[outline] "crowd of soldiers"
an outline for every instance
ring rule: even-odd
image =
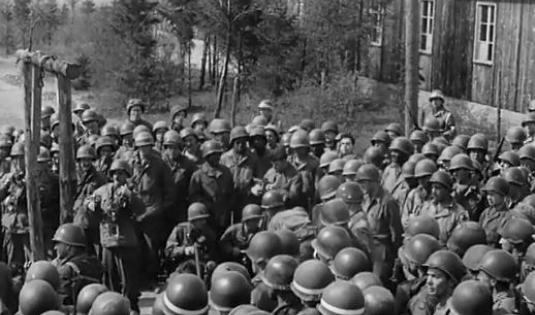
[[[460,135],[440,91],[433,91],[423,127],[404,137],[401,125],[393,122],[373,135],[365,152],[357,153],[353,134],[341,132],[333,120],[318,124],[309,118],[283,132],[272,102],[265,100],[258,105],[258,113],[247,126],[233,126],[225,118],[208,121],[203,113],[190,114],[185,106],[172,108],[169,122],[159,121],[153,125],[142,118],[146,105],[139,99],[131,99],[126,106],[127,120],[116,127],[84,103],[74,108],[77,178],[73,210],[60,226],[58,168],[58,118],[51,107],[43,108],[41,146],[38,157],[40,207],[47,260],[34,261],[30,248],[25,179],[24,134],[7,126],[0,135],[0,197],[2,208],[2,262],[0,266],[0,314],[71,314],[116,315],[139,314],[140,290],[152,290],[158,294],[151,308],[152,314],[179,315],[230,314],[346,315],[449,314],[467,315],[512,314],[535,314],[535,111],[526,114],[521,126],[512,127],[492,151],[486,134]]]

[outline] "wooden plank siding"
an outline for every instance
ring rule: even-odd
[[[518,78],[516,86],[516,102],[520,112],[524,112],[527,110],[527,106],[530,100],[535,98],[535,25],[535,5],[528,2],[522,3],[521,18],[521,24],[520,47],[520,51],[518,61],[519,65],[518,74]]]

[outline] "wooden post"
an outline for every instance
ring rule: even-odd
[[[41,108],[41,68],[33,66],[29,60],[23,59],[23,66],[25,102],[25,132],[26,136],[25,147],[25,174],[27,205],[29,225],[30,245],[32,252],[32,261],[41,260],[45,258],[45,254],[43,238],[42,223],[38,182],[39,172],[37,160],[37,156],[40,148],[40,130]],[[32,67],[33,69],[33,79],[32,76]]]
[[[232,94],[231,113],[231,126],[235,128],[235,124],[236,114],[237,104],[239,100],[238,83],[239,85],[238,76],[234,77],[233,88]]]
[[[60,188],[60,223],[71,222],[73,217],[73,199],[76,180],[75,175],[74,153],[73,132],[71,111],[71,82],[64,76],[58,73],[57,78],[57,84],[60,137],[59,138],[59,166]]]
[[[417,126],[418,104],[419,80],[419,24],[419,0],[405,0],[407,3],[405,13],[406,36],[405,43],[405,93],[404,97],[405,109],[405,133],[408,137],[412,128]]]

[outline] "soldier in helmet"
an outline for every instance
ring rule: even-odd
[[[207,268],[209,260],[219,261],[219,249],[217,245],[217,237],[215,232],[208,223],[210,215],[207,208],[203,203],[195,202],[188,207],[188,221],[180,223],[176,226],[168,237],[165,249],[165,255],[169,262],[170,271],[175,269],[179,272],[195,273],[202,277],[207,276],[210,272]]]
[[[291,285],[294,273],[299,263],[292,257],[288,255],[278,255],[271,258],[267,264],[263,272],[260,276],[264,284],[268,289],[270,295],[277,299],[277,307],[272,312],[272,314],[285,315],[290,315],[297,314],[303,307],[296,295],[291,291]]]
[[[533,241],[533,236],[535,233],[535,229],[528,220],[517,216],[511,216],[507,221],[503,222],[499,230],[501,248],[511,253],[519,265],[523,259],[528,247]]]
[[[408,194],[402,209],[402,214],[401,218],[403,226],[406,227],[411,217],[419,216],[422,212],[422,208],[425,203],[430,201],[432,197],[431,190],[431,184],[429,181],[433,173],[437,171],[437,166],[431,159],[424,159],[417,162],[414,171],[414,177],[418,182],[418,186],[410,191]]]
[[[319,304],[317,308],[322,315],[345,314],[365,314],[365,303],[363,294],[361,289],[353,283],[346,281],[340,280],[333,282],[323,290],[322,296]]]
[[[154,125],[152,131],[155,142],[154,148],[156,151],[161,153],[163,150],[163,148],[164,134],[170,129],[165,121],[157,121]]]
[[[119,130],[120,138],[120,145],[115,154],[115,159],[130,160],[133,154],[135,148],[133,138],[133,132],[135,125],[129,121],[127,121],[121,125]]]
[[[189,194],[189,185],[192,175],[198,169],[194,162],[188,159],[181,151],[182,140],[178,132],[174,130],[169,130],[164,135],[163,144],[162,159],[170,169],[174,185],[174,191],[178,192],[175,196],[173,204],[167,211],[167,216],[169,220],[168,226],[172,229],[177,224],[186,220]]]
[[[307,313],[307,311],[313,312],[320,301],[323,290],[331,283],[335,280],[334,276],[326,264],[317,260],[308,260],[301,263],[296,269],[293,276],[293,280],[290,286],[292,291],[301,301],[304,308],[300,313]]]
[[[535,139],[535,113],[531,112],[527,114],[526,114],[521,124],[521,126],[525,129],[527,137],[525,141],[524,140],[524,144],[528,144],[533,142]]]
[[[499,227],[509,218],[510,214],[506,203],[506,199],[509,193],[509,185],[506,180],[500,177],[492,177],[487,182],[483,190],[486,194],[487,202],[489,207],[484,210],[479,218],[479,222],[483,229],[485,230],[487,242],[490,246],[498,247],[500,237],[498,231]]]
[[[193,130],[195,132],[198,134],[204,134],[206,129],[208,126],[208,122],[206,118],[204,113],[200,112],[202,113],[195,113],[192,117],[190,126]]]
[[[85,133],[81,134],[77,141],[79,145],[88,144],[91,136],[100,136],[100,129],[98,123],[98,114],[94,110],[88,109],[83,112],[81,119],[84,132]]]
[[[280,139],[280,131],[278,127],[272,124],[269,124],[264,127],[266,140],[267,143],[266,146],[269,153],[281,146]]]
[[[85,200],[94,193],[95,190],[108,182],[107,177],[103,174],[96,170],[92,163],[95,158],[95,153],[92,147],[88,145],[83,145],[76,151],[77,173],[77,186],[73,208],[74,222],[84,229],[89,248],[89,252],[100,255],[100,246],[99,237],[98,218],[93,212],[89,212],[84,205]]]
[[[325,135],[324,133],[321,129],[317,128],[316,129],[312,129],[309,133],[310,142],[311,148],[311,153],[318,159],[320,159],[321,155],[325,152]]]
[[[230,136],[231,128],[230,123],[228,120],[220,118],[214,118],[210,123],[208,127],[208,131],[214,140],[218,141],[222,143],[224,149],[230,149],[229,144],[230,146]]]
[[[478,220],[482,210],[484,209],[484,203],[477,181],[475,184],[471,173],[474,171],[473,163],[469,156],[461,153],[453,157],[450,162],[449,170],[455,180],[453,187],[453,196],[457,203],[458,203],[467,210],[472,220]]]
[[[461,222],[461,223],[455,227],[446,245],[449,250],[457,254],[461,257],[465,254],[466,250],[474,245],[481,244],[486,244],[486,239],[485,230],[476,222],[471,221]]]
[[[455,122],[452,114],[444,107],[445,99],[442,91],[438,90],[433,90],[430,95],[429,100],[430,104],[428,108],[422,112],[420,118],[420,122],[424,122],[426,117],[435,117],[439,122],[440,129],[443,130],[443,135],[448,139],[454,139],[456,132]]]
[[[401,177],[401,167],[408,159],[412,155],[413,151],[413,146],[409,139],[402,137],[396,137],[392,142],[389,148],[390,152],[390,163],[385,169],[383,173],[381,182],[383,187],[387,192],[392,193]]]
[[[263,99],[259,104],[257,108],[258,110],[259,115],[263,116],[266,120],[266,124],[271,123],[277,125],[280,127],[280,120],[278,123],[276,120],[273,113],[274,109],[274,105],[272,100],[267,99]]]
[[[345,161],[356,158],[354,151],[355,140],[353,136],[348,133],[344,133],[340,136],[340,140],[338,144],[338,148],[339,158],[344,159]]]
[[[314,188],[315,178],[319,164],[317,160],[311,155],[309,153],[310,148],[308,135],[306,132],[298,131],[293,133],[290,140],[290,147],[293,152],[289,159],[290,163],[294,166],[298,174],[298,181],[300,181],[300,188],[298,194],[299,201],[289,204],[291,206],[301,206],[307,209],[311,208],[314,195]]]
[[[170,129],[175,130],[178,134],[185,126],[185,120],[187,116],[188,112],[188,107],[185,105],[179,104],[181,105],[176,105],[171,108],[171,116]]]
[[[257,204],[248,204],[243,208],[241,216],[241,222],[230,226],[221,237],[219,243],[222,253],[226,259],[238,262],[242,262],[244,258],[243,252],[247,249],[250,241],[254,235],[262,229],[262,222],[263,216],[262,209]]]
[[[103,268],[99,260],[94,256],[90,256],[86,254],[86,246],[87,242],[82,227],[69,223],[59,227],[54,236],[53,240],[55,244],[56,257],[52,262],[58,270],[60,281],[60,285],[58,292],[63,298],[62,305],[74,305],[79,292],[84,286],[90,283],[100,283],[103,273]]]
[[[137,304],[139,293],[139,268],[138,264],[139,258],[139,241],[136,228],[136,221],[146,213],[144,204],[128,187],[127,179],[131,176],[131,168],[125,160],[115,160],[110,169],[113,181],[97,189],[91,196],[86,199],[86,206],[89,211],[96,212],[101,218],[99,227],[100,231],[100,241],[103,249],[102,256],[102,262],[104,266],[104,281],[108,288],[121,293],[129,299],[133,310],[139,311]]]
[[[457,314],[461,315],[482,314],[496,314],[494,315],[509,313],[502,309],[496,311],[492,306],[492,295],[490,290],[483,284],[480,281],[469,280],[461,282],[455,289],[448,304],[450,304],[446,311],[446,314]]]
[[[8,173],[9,173],[10,169],[9,157],[13,143],[10,139],[10,137],[6,135],[0,135],[0,177]]]
[[[414,152],[416,153],[420,153],[424,144],[426,144],[429,140],[429,139],[427,135],[424,131],[420,130],[413,130],[409,138],[412,143],[414,147]]]
[[[139,99],[134,99],[129,100],[126,106],[126,111],[128,116],[128,120],[135,126],[141,125],[145,125],[149,130],[152,130],[152,124],[142,118],[142,114],[146,111],[146,103]]]
[[[162,305],[162,313],[170,315],[207,315],[209,311],[209,303],[208,292],[205,284],[202,279],[197,276],[190,274],[173,274],[168,280],[167,288],[161,293]]]
[[[110,137],[106,136],[100,136],[97,140],[95,144],[96,159],[94,163],[97,170],[103,174],[109,177],[109,169],[112,163],[116,149],[114,140]]]
[[[393,315],[397,314],[396,311],[395,299],[391,292],[385,288],[380,286],[372,286],[363,290],[364,297],[365,303],[366,315]]]
[[[451,197],[451,193],[453,186],[453,180],[450,174],[443,171],[436,171],[431,177],[430,182],[432,186],[431,192],[432,196],[432,200],[424,204],[422,214],[430,216],[436,219],[440,227],[440,232],[439,241],[445,245],[455,227],[461,222],[468,220],[468,212]]]
[[[311,213],[311,219],[314,224],[317,225],[319,224],[319,217],[323,207],[326,202],[335,198],[337,189],[342,183],[340,179],[336,176],[332,175],[325,175],[318,181],[317,188],[317,193],[319,197],[320,202],[313,207]]]
[[[265,175],[271,166],[271,152],[267,148],[267,140],[264,126],[255,126],[250,130],[249,137],[249,146],[252,152],[256,157],[256,177],[260,178]]]
[[[409,193],[412,189],[416,188],[418,183],[414,176],[415,166],[417,164],[411,161],[408,161],[403,164],[402,168],[402,172],[400,177],[395,185],[393,190],[392,195],[398,204],[400,209],[403,209]]]
[[[303,190],[308,188],[303,186],[303,181],[295,168],[287,159],[287,155],[284,148],[279,148],[271,153],[272,163],[271,161],[272,166],[263,177],[262,183],[258,182],[252,187],[253,194],[260,195],[271,190],[276,190],[282,192],[287,200],[289,200],[289,204],[298,204],[302,196]]]
[[[180,133],[180,137],[184,143],[184,148],[183,152],[184,156],[199,166],[203,164],[204,160],[202,156],[200,139],[199,134],[195,132],[192,128],[188,127],[182,129]]]
[[[427,273],[426,286],[422,287],[420,291],[408,302],[409,314],[438,314],[434,312],[446,310],[447,306],[447,302],[457,284],[461,281],[465,274],[465,268],[459,256],[450,251],[444,250],[439,250],[430,255],[424,265],[427,269]]]
[[[505,313],[513,313],[515,309],[514,295],[510,289],[511,285],[517,282],[517,278],[518,266],[513,256],[504,250],[497,249],[488,252],[481,258],[477,280],[486,285],[492,294],[493,300],[493,311]]]
[[[328,120],[323,123],[321,127],[321,131],[324,133],[325,137],[325,146],[326,150],[330,151],[334,151],[336,148],[336,143],[334,139],[338,133],[338,128],[337,124],[333,121]]]
[[[220,158],[223,151],[221,143],[214,140],[210,140],[202,144],[202,151],[204,162],[197,171],[193,173],[190,183],[189,190],[191,202],[200,202],[206,205],[214,223],[213,227],[218,234],[222,233],[230,223],[230,212],[233,208],[235,204],[234,187],[234,183],[232,175],[229,169],[220,163]]]
[[[511,150],[516,151],[523,145],[527,138],[527,135],[525,131],[522,127],[518,126],[513,126],[507,130],[505,137],[505,139],[509,145]]]
[[[480,169],[484,171],[484,176],[486,176],[486,171],[489,167],[489,164],[486,158],[488,151],[488,140],[484,134],[478,133],[472,136],[468,142],[467,147],[467,153],[471,159],[475,162],[479,163],[481,165]]]
[[[97,315],[128,315],[132,312],[133,313],[138,313],[137,307],[131,304],[128,299],[115,292],[108,291],[100,294],[96,297],[90,309],[88,314]]]
[[[508,182],[509,186],[509,193],[507,203],[509,209],[513,209],[517,205],[529,194],[529,189],[530,189],[526,174],[522,168],[518,167],[511,167],[504,171],[502,177]]]
[[[382,188],[379,182],[379,170],[374,165],[366,164],[360,167],[356,175],[357,181],[361,186],[365,196],[362,205],[363,210],[368,216],[368,221],[370,225],[371,234],[373,238],[373,247],[371,255],[374,266],[373,271],[379,275],[384,283],[388,283],[388,279],[390,278],[395,257],[395,252],[401,244],[401,240],[402,228],[399,207],[391,195],[386,190]]]
[[[248,278],[236,271],[228,271],[212,278],[210,290],[210,300],[211,313],[215,314],[224,315],[228,314],[233,308],[249,303],[252,289],[252,286]]]
[[[24,284],[19,295],[19,310],[21,314],[41,314],[47,311],[56,310],[60,308],[60,301],[58,295],[53,287],[46,281],[39,279],[35,279]]]
[[[389,124],[388,124],[384,130],[390,139],[391,140],[392,140],[403,135],[402,125],[396,122],[394,122]]]

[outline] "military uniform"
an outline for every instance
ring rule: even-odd
[[[314,189],[315,177],[318,171],[319,161],[311,155],[308,155],[304,161],[300,161],[295,158],[290,158],[290,162],[297,172],[296,182],[294,184],[295,194],[291,191],[288,196],[287,205],[290,207],[300,206],[306,209],[310,209],[312,206],[314,198]]]
[[[105,175],[109,177],[110,177],[109,171],[112,163],[113,161],[113,157],[103,156],[99,158],[94,162],[94,163],[96,170]]]
[[[39,184],[40,206],[43,225],[43,236],[45,247],[49,257],[53,257],[53,247],[52,238],[59,225],[60,220],[59,193],[59,178],[48,169],[39,174]]]
[[[396,308],[402,315],[409,314],[409,302],[415,303],[415,301],[410,301],[413,297],[417,296],[420,291],[425,290],[426,280],[427,282],[427,278],[425,275],[424,277],[418,278],[411,280],[406,280],[402,282],[397,286],[396,291],[395,297],[396,303]],[[421,303],[419,299],[416,304]],[[418,305],[412,305],[413,308]]]
[[[503,291],[493,294],[493,314],[512,314],[517,313],[516,310],[515,298],[508,292]]]
[[[135,152],[135,151],[134,147],[130,147],[123,145],[121,145],[117,150],[115,153],[114,158],[117,160],[121,160],[130,161],[132,158]]]
[[[422,208],[426,202],[430,202],[431,198],[431,194],[423,187],[419,185],[414,189],[410,191],[408,195],[405,203],[402,209],[402,213],[401,218],[403,226],[406,228],[410,219],[414,217],[418,216],[422,214]]]
[[[499,233],[499,229],[507,220],[511,215],[508,208],[503,204],[497,208],[495,207],[490,207],[484,210],[479,219],[479,223],[486,233],[487,243],[492,246],[499,247],[499,241],[501,237]]]
[[[392,193],[397,185],[399,185],[400,181],[400,178],[402,178],[402,171],[400,166],[394,163],[392,163],[386,167],[382,175],[381,185],[387,192]]]
[[[292,205],[300,205],[308,203],[305,199],[313,188],[308,181],[302,180],[305,178],[311,179],[308,177],[302,177],[297,171],[294,166],[288,163],[281,172],[277,172],[274,168],[270,168],[264,176],[265,190],[278,190],[283,192],[288,203]]]
[[[398,204],[399,208],[403,210],[403,208],[408,196],[408,194],[411,190],[408,184],[405,180],[404,176],[400,176],[394,185],[393,190],[391,194]]]
[[[153,127],[151,123],[143,119],[140,119],[136,121],[128,120],[136,127],[140,125],[145,125],[149,130],[153,130]]]
[[[409,314],[414,315],[431,315],[435,314],[435,311],[438,304],[438,299],[434,296],[429,294],[425,285],[416,295],[409,300],[408,305]]]
[[[445,245],[454,228],[461,222],[468,220],[469,216],[467,211],[453,200],[450,203],[444,206],[433,201],[426,202],[422,208],[422,214],[430,216],[436,219],[439,225],[440,229],[439,240],[441,244]]]
[[[471,184],[466,185],[457,183],[455,183],[453,189],[453,195],[455,200],[459,204],[468,212],[470,219],[475,221],[479,220],[481,213],[484,208],[482,200],[482,195],[478,186]]]
[[[264,311],[268,312],[272,312],[278,307],[278,303],[277,298],[270,294],[270,288],[266,285],[263,282],[259,275],[257,275],[252,279],[252,283],[254,287],[251,293],[251,304]]]
[[[248,248],[250,241],[254,235],[254,233],[248,233],[245,229],[245,223],[236,223],[227,228],[227,229],[220,238],[219,245],[224,256],[227,259],[238,262],[242,262],[244,257],[245,257],[242,252]]]

